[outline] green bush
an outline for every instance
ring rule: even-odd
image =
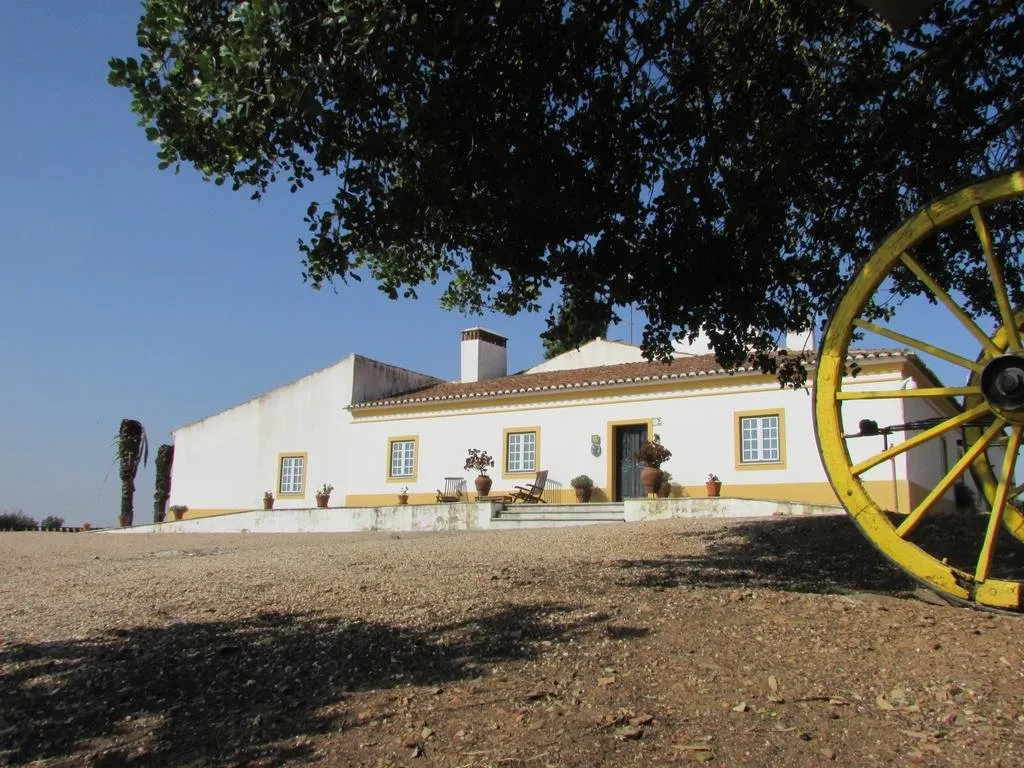
[[[0,531],[17,531],[36,530],[38,526],[34,519],[20,510],[12,512],[8,511],[0,512]]]
[[[50,531],[57,530],[64,526],[64,518],[50,515],[43,519],[40,524],[40,528],[45,531]]]

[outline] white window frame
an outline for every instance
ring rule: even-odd
[[[390,441],[389,473],[389,477],[394,478],[409,479],[414,477],[416,473],[416,440],[410,439],[394,439]]]
[[[533,430],[526,430],[518,432],[507,432],[505,450],[506,458],[505,472],[510,473],[527,473],[536,471],[537,461],[537,447],[538,439],[537,432]]]
[[[306,464],[306,457],[302,455],[281,455],[279,469],[278,496],[300,496],[304,492]]]
[[[740,451],[740,463],[744,465],[769,464],[779,464],[782,460],[782,426],[780,414],[767,413],[762,415],[741,416],[739,421]]]

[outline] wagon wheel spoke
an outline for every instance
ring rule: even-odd
[[[981,372],[984,368],[984,364],[964,357],[927,342],[895,331],[875,323],[858,318],[853,320],[852,325],[867,330],[918,350],[938,357],[961,367],[974,371]]]
[[[989,411],[987,403],[981,403],[924,431],[873,456],[850,467],[850,473],[855,477],[880,464],[913,448],[969,422],[985,415]]]
[[[929,493],[910,513],[896,529],[896,534],[905,539],[917,526],[926,513],[933,508],[937,501],[943,497],[956,480],[960,478],[981,453],[987,448],[1004,427],[1006,422],[998,418],[984,433],[981,438],[974,442],[964,454]]]
[[[996,534],[999,529],[1007,499],[1009,486],[1021,441],[1022,427],[1014,424],[1009,438],[1000,476],[987,527],[984,540],[978,560],[975,576],[976,582],[983,582],[987,580],[990,568]]]
[[[908,252],[904,251],[899,259],[962,324],[979,342],[987,352],[989,356],[1002,354],[1002,351],[960,306],[956,304],[946,291],[934,280]]]
[[[912,389],[853,391],[839,391],[836,395],[837,400],[861,400],[940,397],[971,396],[978,396],[982,395],[980,386],[948,387],[933,387]]]
[[[995,256],[991,235],[986,222],[978,206],[972,206],[971,214],[984,254],[1003,325],[1007,330],[1007,337],[1008,349],[1014,352],[1021,352],[1020,336],[1011,306],[1000,266]]]

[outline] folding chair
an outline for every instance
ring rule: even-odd
[[[547,480],[548,474],[548,470],[537,472],[534,483],[528,486],[515,486],[515,492],[512,496],[512,502],[521,501],[527,503],[545,503],[542,496]]]
[[[464,478],[460,477],[444,477],[445,486],[443,491],[437,490],[437,503],[452,503],[461,501],[465,487],[465,483]]]

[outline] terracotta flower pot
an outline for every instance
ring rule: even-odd
[[[657,492],[658,498],[668,498],[671,494],[671,484],[668,482],[662,482]]]
[[[588,503],[591,498],[593,490],[591,487],[578,487],[574,489],[577,502],[582,503]]]
[[[478,496],[489,496],[493,481],[491,477],[486,475],[478,475],[475,479],[474,483]]]
[[[661,469],[656,467],[646,466],[641,469],[640,478],[645,490],[648,494],[657,493],[661,485]]]
[[[722,485],[721,481],[707,481],[705,483],[708,496],[711,497],[716,497],[720,496],[721,487]]]
[[[398,505],[408,505],[408,494],[398,494]]]
[[[319,496],[319,494],[316,498],[316,503],[318,508],[327,508],[330,500],[330,496]]]
[[[269,510],[273,509],[274,501],[273,499],[264,499],[263,506],[264,510]]]

